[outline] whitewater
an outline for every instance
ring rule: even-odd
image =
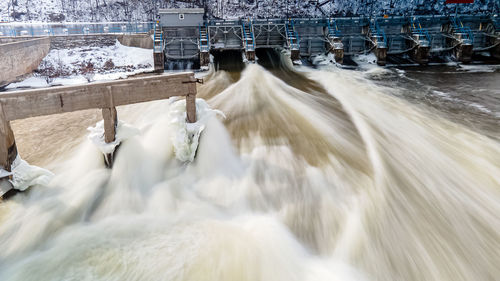
[[[100,150],[84,137],[72,141],[79,144],[62,163],[53,165],[54,178],[48,185],[39,185],[0,204],[0,280],[249,280],[343,280],[441,280],[499,280],[500,270],[500,143],[495,140],[388,93],[396,91],[374,83],[361,71],[343,70],[330,66],[294,69],[282,59],[274,69],[251,63],[241,72],[215,71],[208,74],[198,91],[198,97],[223,114],[212,114],[205,119],[194,161],[179,161],[176,155],[179,127],[171,118],[182,108],[172,100],[120,107],[118,116],[139,129],[139,133],[120,144],[112,171],[105,168]]]

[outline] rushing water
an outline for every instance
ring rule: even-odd
[[[332,67],[294,70],[287,63],[261,58],[260,65],[249,65],[240,74],[221,71],[210,73],[198,96],[226,114],[226,119],[212,118],[203,133],[195,162],[188,164],[179,163],[175,158],[171,137],[175,134],[168,119],[169,101],[120,108],[118,115],[142,129],[142,135],[121,145],[113,170],[104,169],[100,153],[85,141],[66,162],[54,171],[58,175],[48,187],[33,187],[29,194],[21,194],[0,205],[0,280],[273,280],[408,280],[498,280],[500,271],[500,143],[492,137],[499,126],[479,129],[455,121],[455,115],[446,113],[446,106],[432,108],[420,98],[423,91],[438,91],[440,86],[428,84],[429,89],[413,87],[409,81],[422,80],[409,72],[403,78],[394,70],[385,73],[394,83],[385,85],[372,77],[374,72],[339,70]],[[498,114],[498,97],[490,93],[495,102],[489,109],[493,115]]]

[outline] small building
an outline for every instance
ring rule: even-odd
[[[164,27],[172,27],[193,26],[197,26],[203,23],[204,13],[205,12],[203,8],[183,8],[181,9],[160,9],[159,13],[160,17],[160,25]]]

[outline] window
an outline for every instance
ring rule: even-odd
[[[179,20],[184,20],[185,17],[184,14],[179,14]]]

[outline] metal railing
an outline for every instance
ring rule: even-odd
[[[338,28],[336,20],[331,18],[327,20],[327,26],[329,34],[327,35],[330,37],[341,37],[341,32]]]
[[[373,37],[374,34],[377,37],[382,39],[385,46],[386,48],[388,45],[388,43],[386,35],[384,30],[380,28],[380,27],[376,18],[374,19],[372,19],[370,23],[370,31]]]
[[[416,17],[412,17],[410,25],[411,32],[414,34],[425,37],[428,42],[430,43],[431,41],[431,37],[426,29],[422,27],[422,26],[418,18]]]
[[[463,25],[462,20],[461,22],[460,18],[455,17],[451,17],[452,29],[453,27],[454,32],[458,34],[462,34],[464,41],[470,41],[465,43],[468,43],[473,44],[474,40],[474,38],[472,30],[468,27]]]
[[[161,28],[159,31],[158,29],[160,28],[158,24],[156,24],[154,30],[153,40],[154,44],[154,52],[156,53],[160,53],[164,51],[164,47],[165,47],[164,43],[163,32],[161,32]]]
[[[52,36],[79,35],[108,34],[125,34],[148,33],[154,26],[154,22],[138,22],[136,23],[118,23],[96,24],[88,23],[90,24],[56,24],[38,25],[32,24],[20,25],[0,24],[0,36],[19,37],[29,37]]]
[[[242,21],[242,25],[243,37],[245,45],[245,49],[248,51],[254,51],[255,49],[255,39],[254,34],[252,28],[252,24],[249,20],[248,25],[245,24],[245,21]],[[248,29],[248,35],[250,35],[250,37],[247,37],[247,27]]]
[[[199,48],[201,52],[209,52],[210,48],[210,45],[208,37],[208,24],[206,21],[203,25],[199,24],[198,26],[199,32]],[[203,31],[202,28],[205,28],[205,37],[204,39],[202,35]]]
[[[298,34],[295,28],[294,24],[294,20],[289,20],[285,25],[287,38],[289,42],[290,45],[290,49],[295,50],[301,49],[300,48],[300,39]]]

